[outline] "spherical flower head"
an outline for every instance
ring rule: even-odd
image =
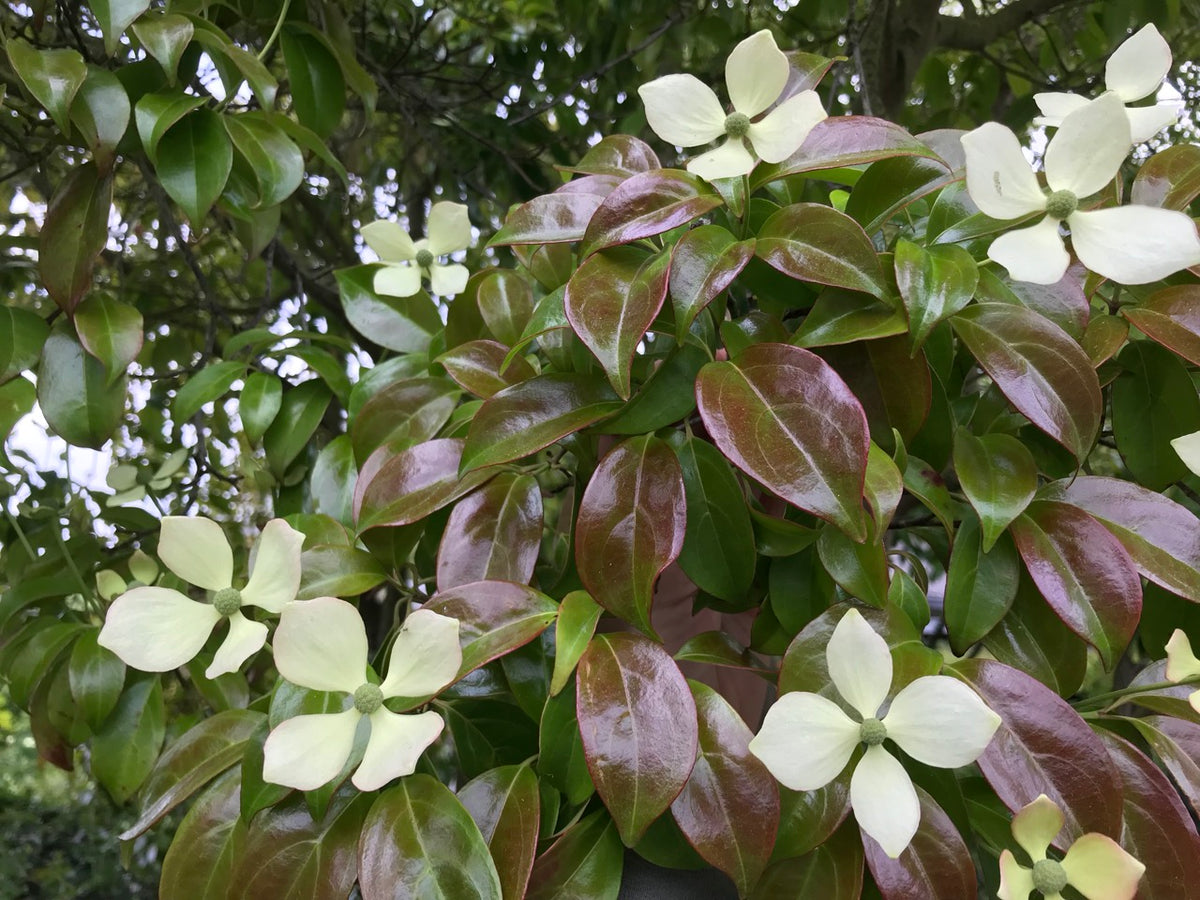
[[[794,790],[817,790],[842,773],[860,743],[866,748],[851,777],[851,807],[862,830],[876,840],[890,857],[898,857],[909,844],[919,825],[920,814],[917,793],[901,762],[884,747],[885,739],[893,742],[914,759],[935,767],[956,768],[974,762],[984,751],[1002,720],[967,685],[946,675],[917,678],[897,693],[883,719],[876,718],[892,686],[893,664],[887,644],[854,608],[841,618],[825,648],[829,676],[841,697],[859,714],[859,722],[851,718],[834,701],[810,692],[785,693],[768,711],[761,730],[748,747],[782,784]]]
[[[783,162],[797,150],[814,126],[827,116],[814,90],[802,91],[784,100],[758,121],[754,119],[778,101],[786,89],[791,66],[768,30],[762,30],[740,42],[727,59],[724,73],[734,112],[726,114],[714,90],[693,76],[682,74],[664,76],[640,86],[638,91],[645,107],[648,126],[663,140],[681,147],[701,146],[723,136],[726,140],[718,147],[688,161],[687,170],[706,180],[747,175],[756,165],[755,156],[769,163]]]
[[[342,692],[351,696],[354,703],[344,712],[296,716],[281,723],[269,734],[264,747],[264,780],[301,790],[314,790],[337,777],[350,757],[361,718],[370,722],[370,736],[361,762],[351,780],[362,791],[376,790],[395,778],[413,773],[420,755],[440,735],[445,723],[435,711],[404,715],[391,712],[383,701],[399,697],[411,705],[429,698],[457,679],[461,661],[458,620],[423,609],[410,613],[393,643],[386,677],[378,686],[367,679],[368,643],[361,617],[351,603],[325,596],[285,608],[273,641],[275,661],[281,675],[292,683],[314,690]]]
[[[212,604],[198,602],[173,589],[153,586],[139,586],[120,595],[109,608],[98,641],[133,668],[153,672],[171,671],[187,663],[200,651],[222,618],[228,621],[228,633],[205,673],[209,679],[235,671],[265,644],[267,625],[248,619],[240,610],[248,604],[278,615],[296,596],[300,584],[303,535],[278,518],[266,524],[256,546],[248,582],[240,589],[233,588],[234,554],[219,524],[204,517],[166,517],[162,520],[158,552],[163,564],[182,580],[214,593]]]
[[[1193,474],[1200,476],[1200,430],[1174,439],[1170,442],[1172,447],[1184,463]]]
[[[472,237],[466,205],[441,200],[432,206],[428,221],[428,237],[414,241],[397,223],[383,220],[373,222],[360,229],[364,239],[384,265],[375,272],[373,284],[376,293],[398,297],[411,297],[421,290],[422,277],[428,278],[433,293],[445,297],[455,296],[464,290],[470,273],[464,265],[440,262],[439,258],[469,247]]]
[[[1200,238],[1190,217],[1180,212],[1138,205],[1087,210],[1079,207],[1079,199],[1096,193],[1113,181],[1132,145],[1128,119],[1118,95],[1108,93],[1068,114],[1047,147],[1044,160],[1048,194],[1041,189],[1014,133],[998,123],[988,123],[963,136],[968,194],[983,213],[996,219],[1009,220],[1046,213],[1036,224],[1008,232],[991,243],[987,256],[1007,268],[1013,279],[1043,284],[1059,282],[1071,261],[1058,228],[1063,221],[1070,229],[1072,246],[1081,263],[1093,272],[1126,285],[1153,282],[1200,262]]]
[[[1200,662],[1194,654],[1188,636],[1180,629],[1176,629],[1166,645],[1167,657],[1166,676],[1168,680],[1175,682],[1200,677]],[[1200,689],[1189,694],[1189,704],[1200,714]]]
[[[1112,93],[1125,105],[1156,93],[1172,66],[1172,55],[1169,47],[1153,24],[1148,24],[1128,39],[1112,54],[1106,65],[1105,82],[1107,91]],[[1173,104],[1157,104],[1150,106],[1126,106],[1124,110],[1129,122],[1133,143],[1144,142],[1179,118],[1179,107]],[[1033,96],[1043,115],[1034,119],[1034,124],[1057,128],[1069,114],[1087,104],[1087,98],[1069,93],[1040,93]]]
[[[1056,804],[1043,794],[1021,809],[1012,820],[1012,833],[1018,844],[1030,857],[1032,868],[1021,865],[1011,851],[1005,849],[1000,856],[1001,885],[997,895],[1002,900],[1026,900],[1034,889],[1050,900],[1061,900],[1061,891],[1068,885],[1090,900],[1133,900],[1145,866],[1109,837],[1098,833],[1085,834],[1072,844],[1061,861],[1047,857],[1047,851],[1064,824],[1062,812]]]

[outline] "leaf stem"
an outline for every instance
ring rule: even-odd
[[[263,47],[257,55],[257,59],[262,62],[278,38],[290,8],[291,0],[284,0],[277,21],[273,30]]]
[[[1079,701],[1076,707],[1077,711],[1094,707],[1099,710],[1109,704],[1109,701],[1179,686],[1184,686],[1200,682],[1200,676],[1193,676],[1177,681],[1164,681],[1156,683],[1143,685],[1132,685],[1128,687],[1092,696]]]

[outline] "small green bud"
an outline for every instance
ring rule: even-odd
[[[1033,882],[1036,889],[1044,896],[1058,894],[1068,883],[1066,872],[1058,861],[1050,859],[1044,859],[1035,863],[1033,867]]]
[[[220,615],[228,617],[239,611],[242,605],[242,599],[241,592],[235,588],[229,587],[217,591],[213,599],[213,605]]]
[[[383,695],[381,690],[378,686],[368,683],[364,683],[354,691],[354,705],[357,711],[364,715],[370,715],[379,709],[383,702]]]
[[[432,265],[435,260],[434,254],[429,249],[421,249],[416,252],[415,261],[419,268],[427,269]]]
[[[749,117],[741,113],[735,112],[727,116],[724,124],[725,132],[730,138],[737,139],[743,138],[748,132],[751,123]]]
[[[864,720],[860,727],[860,740],[869,747],[873,746],[877,746],[883,743],[887,735],[886,728],[880,720],[872,717]]]
[[[1060,190],[1049,195],[1046,208],[1048,216],[1062,221],[1078,209],[1078,197],[1070,191]]]

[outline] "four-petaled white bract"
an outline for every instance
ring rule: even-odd
[[[985,749],[1002,720],[966,684],[948,676],[925,676],[912,681],[897,694],[881,724],[884,733],[911,757],[934,767],[954,768],[973,763]],[[821,788],[841,773],[864,738],[865,726],[846,715],[838,704],[816,693],[794,692],[784,694],[768,711],[761,730],[748,747],[781,783],[792,789],[806,791]],[[915,787],[899,760],[883,748],[879,734],[859,761],[852,775],[850,792],[853,812],[862,830],[876,840],[890,857],[898,857],[909,844],[919,825],[920,811]],[[843,615],[827,644],[826,657],[830,679],[842,697],[864,720],[875,720],[892,684],[893,664],[888,646],[856,609]]]
[[[1200,430],[1171,440],[1171,445],[1186,466],[1196,475],[1200,477]]]
[[[178,591],[156,586],[141,586],[120,595],[108,610],[98,641],[133,668],[151,672],[172,671],[197,656],[221,618],[228,618],[230,630],[205,673],[210,678],[237,671],[244,661],[264,646],[268,626],[245,617],[238,609],[224,616],[213,604],[194,601]],[[165,517],[162,521],[157,555],[174,574],[194,586],[216,592],[231,589],[234,570],[233,552],[219,525],[205,517]],[[300,554],[304,536],[279,518],[267,523],[259,539],[248,582],[240,591],[240,606],[252,605],[277,615],[296,597],[301,577]]]
[[[1166,676],[1168,680],[1176,682],[1200,676],[1200,662],[1194,654],[1188,636],[1180,629],[1176,628],[1166,646],[1167,656]],[[1189,703],[1200,714],[1200,688],[1189,695]]]
[[[1125,104],[1140,100],[1157,91],[1168,73],[1172,63],[1172,55],[1169,47],[1153,24],[1148,24],[1128,39],[1112,54],[1106,65],[1105,86]],[[1178,118],[1179,110],[1176,105],[1161,105],[1126,107],[1133,143],[1144,142]],[[1061,125],[1067,115],[1087,104],[1087,97],[1068,93],[1038,93],[1033,96],[1043,115],[1034,119],[1034,124],[1053,127]]]
[[[1064,881],[1089,900],[1131,900],[1137,892],[1137,885],[1146,867],[1108,836],[1098,833],[1087,833],[1072,844],[1063,859],[1047,867],[1047,850],[1064,824],[1062,812],[1055,803],[1043,794],[1020,810],[1012,821],[1012,834],[1031,859],[1035,869],[1023,867],[1009,849],[1003,850],[1000,859],[1001,884],[998,893],[999,900],[1028,900],[1038,878],[1047,879],[1047,874],[1037,875],[1038,864],[1054,873],[1049,876],[1050,882]],[[1041,895],[1048,900],[1062,900],[1060,892],[1064,884],[1060,884],[1057,890],[1044,890]]]
[[[278,672],[288,681],[313,690],[345,692],[354,695],[356,704],[339,713],[302,715],[284,721],[270,733],[264,746],[264,780],[302,790],[312,790],[329,782],[341,772],[351,754],[360,720],[366,715],[370,723],[370,736],[361,762],[351,782],[362,791],[377,790],[392,779],[412,773],[422,752],[439,736],[445,723],[435,711],[407,715],[390,712],[380,701],[397,697],[416,699],[432,696],[455,680],[461,663],[458,620],[423,609],[409,614],[393,643],[386,676],[376,689],[367,682],[368,644],[362,620],[354,606],[337,598],[321,597],[285,608],[272,643]],[[362,703],[363,694],[374,694],[373,702]]]
[[[372,222],[361,229],[364,240],[384,264],[375,274],[373,284],[376,293],[398,297],[409,297],[420,291],[422,275],[428,277],[434,294],[449,297],[462,293],[467,283],[470,273],[464,265],[438,262],[438,258],[469,247],[472,238],[467,206],[442,200],[432,206],[428,220],[427,237],[415,241],[396,223],[384,220]]]
[[[1015,219],[1042,212],[1048,213],[1037,224],[1005,233],[989,246],[988,257],[1006,267],[1013,279],[1043,284],[1057,283],[1071,263],[1058,228],[1063,219],[1070,228],[1073,249],[1083,265],[1102,276],[1127,285],[1153,282],[1200,262],[1200,238],[1192,221],[1185,213],[1139,205],[1086,210],[1073,208],[1078,200],[1100,191],[1114,179],[1131,146],[1129,124],[1119,97],[1109,92],[1068,115],[1046,148],[1044,163],[1050,197],[1042,191],[1014,133],[1000,123],[988,123],[963,136],[968,194],[983,213],[998,219]]]
[[[740,42],[727,59],[725,70],[727,87],[735,113],[727,116],[715,92],[694,76],[683,74],[663,76],[640,86],[638,91],[645,107],[648,126],[664,141],[683,147],[701,146],[727,134],[724,144],[689,161],[686,169],[707,181],[748,174],[757,162],[744,143],[748,139],[758,157],[769,163],[783,162],[797,150],[814,126],[827,117],[814,90],[802,91],[786,99],[759,121],[750,121],[773,105],[786,89],[791,66],[768,30],[762,30]]]

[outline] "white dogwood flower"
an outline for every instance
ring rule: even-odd
[[[797,150],[814,126],[827,117],[815,92],[807,89],[788,98],[759,121],[751,121],[779,100],[788,82],[790,65],[768,30],[762,30],[738,43],[727,59],[725,68],[726,84],[734,111],[727,115],[714,90],[692,75],[678,74],[663,76],[640,86],[638,92],[644,104],[648,126],[665,142],[684,147],[696,147],[726,135],[722,145],[687,162],[687,170],[706,180],[745,175],[753,169],[757,161],[746,145],[747,139],[758,157],[769,163],[783,162]]]
[[[300,554],[304,536],[281,519],[270,520],[260,535],[248,582],[240,589],[232,587],[234,568],[233,552],[219,524],[204,517],[166,517],[162,520],[158,556],[168,569],[193,586],[215,592],[211,603],[197,602],[176,590],[155,586],[139,586],[120,595],[109,608],[98,641],[133,668],[151,672],[170,671],[188,662],[200,651],[219,622],[227,618],[230,630],[205,673],[210,678],[237,671],[244,661],[264,646],[268,630],[266,625],[249,619],[239,611],[248,604],[278,614],[297,595],[301,574]]]
[[[860,744],[867,746],[851,777],[851,807],[861,829],[875,839],[890,857],[897,858],[909,844],[920,823],[918,794],[901,762],[882,746],[889,738],[909,756],[932,767],[955,768],[974,762],[984,751],[1002,720],[968,686],[949,676],[924,676],[913,681],[897,693],[883,719],[876,718],[892,684],[893,665],[889,647],[857,610],[851,609],[838,623],[825,650],[829,676],[840,695],[862,718],[854,722],[837,703],[815,693],[787,692],[768,710],[762,728],[748,747],[782,784],[794,790],[807,791],[822,788],[841,773]]]
[[[1047,850],[1065,822],[1059,806],[1043,794],[1020,810],[1012,821],[1012,834],[1031,859],[1032,868],[1023,867],[1008,849],[1003,850],[1000,859],[1001,884],[998,893],[999,900],[1026,900],[1035,889],[1047,900],[1062,900],[1061,892],[1068,884],[1088,900],[1133,900],[1145,866],[1109,837],[1099,833],[1087,833],[1073,843],[1061,861],[1047,857]]]
[[[352,604],[330,597],[321,597],[285,608],[273,640],[274,659],[281,675],[290,682],[313,690],[344,692],[353,696],[353,705],[341,713],[300,715],[285,721],[272,730],[264,745],[263,777],[267,781],[302,790],[313,790],[336,778],[349,759],[361,718],[369,718],[370,734],[363,758],[351,781],[362,791],[376,790],[394,778],[413,773],[420,755],[440,734],[445,723],[436,711],[405,715],[390,712],[382,701],[397,697],[416,699],[431,696],[455,680],[461,663],[458,620],[423,609],[409,615],[393,643],[386,677],[377,685],[367,680],[368,643],[361,617]]]
[[[1176,682],[1200,676],[1200,662],[1194,654],[1188,636],[1180,629],[1176,629],[1166,645],[1167,657],[1166,678],[1171,681]],[[1189,695],[1189,704],[1200,714],[1200,688]]]
[[[1125,104],[1140,100],[1157,91],[1172,66],[1172,54],[1166,42],[1153,24],[1148,24],[1120,45],[1108,60],[1105,73],[1105,87]],[[1143,142],[1178,119],[1180,109],[1175,105],[1157,104],[1150,106],[1126,107],[1133,143]],[[1086,97],[1070,93],[1038,93],[1033,96],[1043,115],[1034,120],[1034,124],[1055,127],[1061,125],[1066,116],[1089,103]]]
[[[1196,475],[1200,477],[1200,430],[1174,439],[1170,442],[1172,447],[1187,467]]]
[[[429,278],[433,294],[449,297],[463,292],[469,277],[469,270],[461,264],[440,262],[439,258],[469,247],[472,238],[467,206],[442,200],[432,206],[428,220],[427,237],[415,241],[396,223],[384,220],[372,222],[361,229],[364,240],[384,264],[375,274],[373,284],[376,293],[398,297],[409,297],[420,291],[422,276]]]
[[[1012,220],[1043,211],[1047,214],[1036,224],[1005,233],[989,246],[988,257],[1006,267],[1013,279],[1051,285],[1062,278],[1071,262],[1058,228],[1064,220],[1070,229],[1073,248],[1081,263],[1093,272],[1123,284],[1141,284],[1155,281],[1200,262],[1200,238],[1191,219],[1181,212],[1140,205],[1080,210],[1079,200],[1101,190],[1114,179],[1131,146],[1129,123],[1120,99],[1109,92],[1068,115],[1048,145],[1044,160],[1049,193],[1043,193],[1014,133],[1000,123],[988,123],[963,136],[968,193],[982,212],[996,219]]]

